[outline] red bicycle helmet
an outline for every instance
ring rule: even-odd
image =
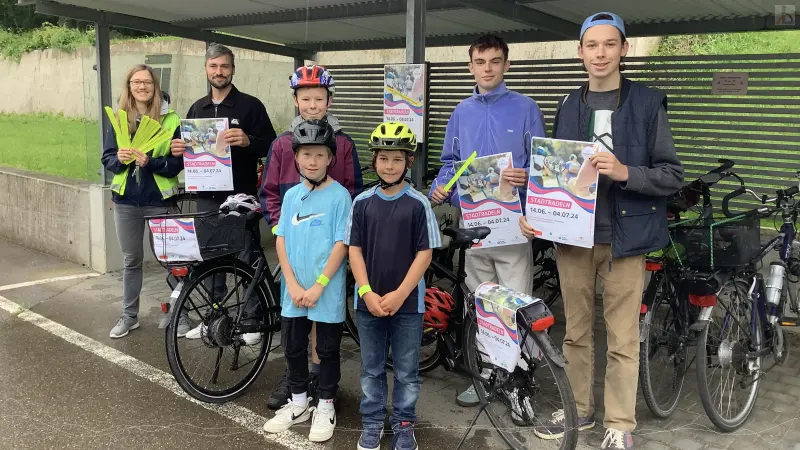
[[[316,65],[298,67],[290,78],[290,88],[294,91],[301,87],[326,87],[330,95],[333,96],[335,92],[335,83],[333,77],[324,66]]]
[[[454,299],[450,294],[435,287],[431,287],[426,289],[424,298],[425,310],[423,321],[425,329],[430,328],[441,330],[445,330],[448,325],[450,316],[455,305]]]

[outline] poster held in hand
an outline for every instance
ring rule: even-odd
[[[232,159],[231,148],[222,135],[229,127],[228,118],[212,118],[210,119],[182,119],[180,124],[181,136],[186,144],[186,150],[184,154],[184,166],[186,190],[191,192],[200,191],[233,191]]]
[[[462,215],[465,228],[486,227],[491,228],[491,234],[471,248],[485,248],[524,243],[528,242],[519,229],[519,218],[523,213],[519,195],[516,188],[501,176],[503,170],[513,168],[512,154],[508,152],[499,154],[476,158],[454,164],[456,171],[461,170],[465,164],[469,163],[469,167],[462,173],[456,182]]]
[[[536,230],[536,237],[560,243],[587,248],[594,247],[595,208],[599,173],[589,161],[589,157],[599,151],[599,143],[533,137],[526,209],[525,214],[527,223]]]

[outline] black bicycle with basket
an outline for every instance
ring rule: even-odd
[[[680,291],[688,297],[688,302],[701,309],[693,328],[698,330],[696,362],[698,389],[705,412],[714,425],[726,432],[734,431],[743,425],[749,417],[755,404],[761,381],[770,369],[784,362],[789,352],[782,327],[784,308],[797,306],[788,283],[800,274],[800,267],[792,257],[796,232],[797,204],[794,198],[798,193],[798,186],[776,191],[776,197],[760,196],[745,187],[743,180],[737,174],[728,172],[740,182],[739,188],[725,196],[722,205],[725,218],[702,218],[692,223],[677,224],[673,240],[685,249],[684,265],[692,269],[682,276]],[[760,238],[761,219],[781,212],[784,221],[779,234],[762,247]],[[742,213],[733,213],[729,207],[731,199],[745,193],[753,195],[763,205]],[[759,271],[759,263],[774,249],[779,250],[780,261],[772,262],[767,280]],[[773,355],[774,365],[765,368],[765,357]]]
[[[223,403],[239,397],[251,387],[265,366],[271,348],[273,333],[280,331],[280,313],[279,290],[273,278],[261,245],[249,245],[248,241],[261,242],[257,226],[262,217],[261,212],[228,210],[224,205],[219,211],[185,214],[171,214],[150,217],[155,252],[160,261],[181,278],[168,304],[169,322],[166,328],[166,352],[171,372],[181,387],[194,398],[208,403]],[[178,339],[178,325],[180,320],[189,320],[192,326],[201,327],[199,339]],[[246,248],[255,253],[256,262],[251,266],[238,257]],[[242,336],[249,333],[262,334],[257,343],[248,344]],[[175,245],[163,244],[171,238],[183,241],[183,251],[175,251]],[[185,243],[196,238],[196,248]]]

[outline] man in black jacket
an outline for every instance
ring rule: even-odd
[[[235,72],[234,54],[226,47],[215,43],[207,49],[205,67],[208,80],[211,85],[210,93],[195,102],[190,108],[185,119],[228,117],[229,128],[224,135],[231,147],[234,191],[198,192],[199,210],[210,210],[219,206],[229,195],[241,193],[257,196],[258,187],[257,172],[258,160],[267,156],[269,149],[276,134],[265,107],[261,101],[255,97],[239,91],[232,83]],[[182,156],[186,146],[180,135],[180,127],[176,132],[171,145],[173,155]]]
[[[239,91],[232,83],[235,72],[235,58],[231,49],[219,44],[212,44],[206,51],[205,70],[211,89],[208,95],[196,101],[189,109],[186,119],[213,118],[228,118],[229,128],[223,135],[231,147],[232,158],[233,191],[206,191],[198,192],[198,211],[207,211],[216,210],[229,195],[242,193],[258,197],[258,162],[260,158],[266,157],[276,134],[265,107],[259,99]],[[173,156],[183,156],[186,146],[180,135],[180,126],[176,131],[170,146]],[[261,242],[250,242],[240,256],[246,262],[253,263],[255,259],[255,249]],[[178,329],[178,336],[185,336],[189,338],[200,338],[203,324],[192,330]],[[246,343],[252,345],[258,343],[262,337],[257,333],[249,333],[242,336]],[[252,305],[248,302],[246,314],[255,314]]]

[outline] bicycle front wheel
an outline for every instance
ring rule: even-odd
[[[256,286],[250,298],[245,298],[247,289],[253,281],[252,268],[237,259],[225,258],[201,265],[194,270],[176,302],[170,323],[166,330],[166,351],[170,369],[179,385],[192,397],[207,403],[223,403],[241,396],[252,386],[265,366],[272,341],[272,330],[278,319],[273,307],[274,303],[263,283]],[[186,319],[194,328],[183,339],[177,336],[178,325]],[[262,332],[247,335],[236,331],[240,325],[257,325]],[[243,313],[239,316],[239,308],[244,308]]]
[[[569,450],[576,448],[578,439],[577,412],[573,393],[565,371],[550,355],[560,354],[547,333],[533,333],[523,342],[521,367],[517,367],[505,383],[506,387],[500,390],[485,408],[491,422],[506,443],[514,450],[527,450],[531,448]],[[473,379],[478,398],[487,398],[498,378],[498,370],[491,363],[488,355],[479,349],[477,339],[478,328],[475,319],[471,318],[465,326],[465,356],[469,371],[481,377]],[[545,425],[552,417],[562,413],[564,417],[564,435],[545,440],[535,437],[534,428]]]
[[[664,273],[654,273],[645,293],[645,304],[650,305],[641,325],[642,341],[640,345],[640,359],[639,376],[645,402],[652,413],[659,418],[667,418],[674,412],[678,405],[688,363],[688,352],[686,339],[688,330],[684,330],[680,320],[680,311],[679,300],[671,283]]]

